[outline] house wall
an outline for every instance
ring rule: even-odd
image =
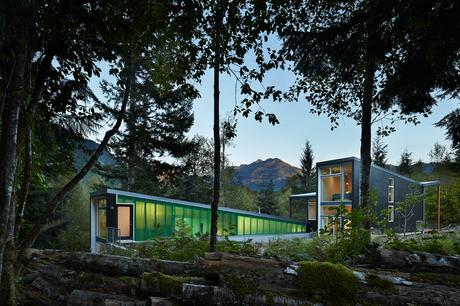
[[[394,202],[392,203],[395,209],[395,213],[394,222],[388,224],[388,226],[399,232],[402,231],[404,219],[396,211],[398,203],[404,200],[406,196],[406,194],[410,192],[411,184],[422,190],[420,184],[413,180],[388,170],[372,165],[370,172],[370,191],[375,189],[377,193],[377,204],[375,211],[378,215],[383,214],[383,210],[388,209],[388,178],[394,178]],[[360,202],[360,188],[361,166],[361,160],[354,158],[346,158],[318,163],[317,164],[317,171],[324,166],[336,164],[340,164],[348,162],[352,162],[353,182],[352,209],[356,209],[359,208]],[[415,215],[409,221],[407,231],[416,231],[416,221],[423,220],[423,203],[415,207]],[[321,195],[320,176],[318,174],[317,194],[319,198]],[[318,219],[321,210],[320,201],[318,201],[317,211],[318,215]]]
[[[122,195],[118,195],[114,193],[98,193],[93,196],[98,197],[104,196],[106,198],[107,228],[118,228],[117,204],[128,204],[133,205],[133,225],[132,223],[133,240],[138,241],[145,241],[160,236],[170,236],[181,227],[177,227],[177,221],[180,220],[191,229],[191,234],[196,235],[210,234],[210,214],[211,210],[202,204],[179,204],[173,201],[169,202],[166,198],[162,201]],[[305,223],[268,216],[260,215],[260,217],[250,212],[247,214],[219,210],[218,229],[218,235],[256,235],[298,233],[305,232]],[[96,229],[97,225],[94,218],[95,214],[93,205],[91,203],[91,243],[93,253],[97,248]],[[102,239],[98,239],[103,243]]]
[[[376,209],[376,214],[381,214],[383,210],[388,208],[388,178],[394,178],[394,202],[393,204],[395,209],[394,222],[388,224],[388,226],[399,232],[402,231],[404,219],[396,211],[399,202],[402,202],[410,191],[412,186],[421,190],[421,186],[416,182],[412,180],[390,172],[372,165],[370,173],[370,189],[376,191],[378,199]],[[409,221],[407,231],[411,232],[416,230],[416,220],[423,220],[423,203],[421,203],[415,207],[415,214]]]

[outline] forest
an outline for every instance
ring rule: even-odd
[[[388,163],[389,146],[385,142],[396,133],[396,124],[417,125],[422,118],[430,118],[434,108],[448,100],[458,101],[460,90],[460,5],[457,1],[401,0],[314,1],[246,0],[183,1],[143,0],[71,0],[31,1],[3,0],[0,5],[0,259],[1,299],[5,305],[30,304],[45,305],[51,301],[26,295],[27,277],[33,269],[26,265],[32,249],[66,250],[63,256],[37,252],[39,259],[55,266],[72,259],[85,265],[86,255],[75,260],[73,253],[90,251],[90,193],[107,186],[120,189],[211,205],[210,233],[204,237],[190,238],[183,223],[173,239],[158,238],[145,244],[107,250],[107,256],[118,255],[143,260],[174,260],[184,262],[202,258],[208,265],[195,275],[181,275],[184,279],[167,279],[170,288],[206,274],[205,285],[213,285],[208,276],[218,274],[212,267],[212,261],[220,261],[223,287],[234,290],[235,304],[267,304],[273,293],[262,283],[259,289],[234,281],[242,275],[228,275],[225,265],[239,260],[234,253],[249,257],[237,267],[249,265],[255,255],[278,267],[273,258],[283,258],[302,263],[296,266],[298,277],[283,275],[296,291],[309,292],[304,298],[326,304],[359,304],[360,299],[372,299],[359,293],[361,288],[354,276],[369,272],[351,271],[362,257],[378,254],[383,261],[390,252],[425,252],[449,256],[453,272],[458,273],[460,207],[460,107],[447,114],[434,125],[445,132],[447,147],[435,139],[424,160],[414,160],[414,154],[406,149],[397,164]],[[350,223],[332,237],[317,236],[307,240],[273,240],[264,245],[218,238],[218,207],[224,207],[288,217],[289,196],[314,191],[318,180],[315,165],[322,158],[307,138],[298,156],[300,170],[279,189],[274,186],[275,177],[266,178],[255,191],[239,181],[228,152],[240,134],[239,125],[245,119],[276,127],[281,124],[276,114],[262,107],[265,102],[281,104],[288,109],[292,103],[307,103],[310,114],[326,117],[332,130],[339,129],[344,117],[359,125],[360,139],[359,208],[350,213],[340,206],[334,212],[337,220],[345,216]],[[387,216],[374,216],[372,212],[375,191],[371,189],[370,175],[372,163],[418,181],[441,180],[442,228],[425,236],[405,237],[386,227]],[[213,104],[208,106],[213,115],[212,138],[189,133],[195,122],[194,105],[201,94],[199,85],[206,81],[204,75],[212,75]],[[301,278],[312,271],[351,278],[353,297],[331,293],[335,289]],[[436,190],[420,195],[410,194],[395,212],[403,216],[414,197],[424,200],[427,228],[436,223],[438,211]],[[230,114],[222,115],[221,79],[225,74],[235,81],[235,106]],[[289,86],[266,85],[271,73],[287,71],[295,76]],[[265,300],[244,300],[244,296],[261,289]],[[441,284],[459,289],[457,273]],[[157,290],[179,300],[176,292]],[[381,261],[383,267],[397,264]],[[72,303],[62,298],[58,305]],[[383,231],[374,233],[378,223]],[[417,269],[430,263],[422,261]],[[143,275],[138,281],[148,283]],[[291,296],[289,290],[280,295]]]

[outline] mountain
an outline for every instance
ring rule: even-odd
[[[83,139],[77,146],[74,152],[74,166],[77,170],[81,169],[88,160],[93,152],[96,150],[99,144],[91,140]],[[100,163],[113,165],[117,162],[113,156],[105,149],[98,160]]]
[[[273,180],[274,188],[277,191],[284,187],[289,177],[290,177],[300,172],[300,168],[295,167],[277,158],[271,158],[264,160],[257,160],[249,164],[243,164],[234,168],[237,181],[241,184],[253,190],[258,191],[271,179]]]

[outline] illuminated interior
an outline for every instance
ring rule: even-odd
[[[120,231],[120,233],[119,233],[121,237],[130,237],[131,235],[131,210],[130,206],[118,206],[117,219],[118,223],[118,227]]]
[[[173,203],[158,203],[140,198],[129,197],[120,195],[118,198],[118,204],[125,204],[132,203],[134,214],[134,240],[141,241],[152,239],[161,236],[165,237],[169,236],[173,236],[180,231],[188,235],[198,237],[204,235],[209,235],[210,229],[211,212],[209,208],[190,206]],[[281,234],[305,232],[305,226],[303,222],[299,222],[272,217],[264,216],[245,215],[245,211],[237,212],[231,212],[219,210],[218,227],[218,235],[222,236],[272,234]]]
[[[327,228],[330,222],[332,216],[336,214],[336,211],[329,208],[334,207],[338,207],[341,203],[344,204],[347,211],[351,211],[353,186],[352,163],[347,163],[325,166],[320,168],[320,195],[319,199],[320,205],[320,228]]]

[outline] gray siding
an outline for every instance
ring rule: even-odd
[[[378,196],[378,200],[376,209],[376,213],[380,214],[382,210],[388,208],[388,178],[394,178],[394,202],[395,214],[393,223],[388,223],[388,226],[398,231],[402,231],[404,219],[396,212],[396,210],[398,203],[404,201],[406,195],[410,192],[411,186],[415,186],[412,188],[420,188],[422,191],[420,184],[410,179],[389,171],[381,169],[380,167],[372,166],[370,173],[370,185],[371,191],[376,190]],[[416,227],[416,220],[423,220],[423,203],[415,207],[415,214],[408,222],[408,231],[415,231]]]

